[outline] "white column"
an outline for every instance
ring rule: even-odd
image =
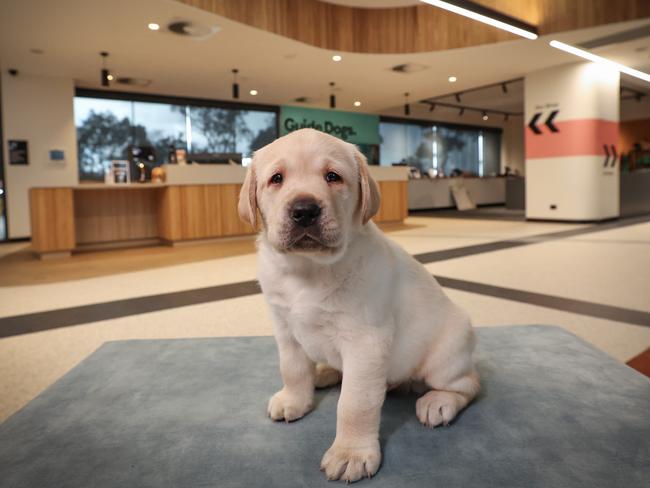
[[[532,73],[525,77],[526,212],[526,218],[574,221],[595,221],[619,217],[619,175],[618,146],[619,98],[619,72],[594,63],[578,63],[561,66]]]

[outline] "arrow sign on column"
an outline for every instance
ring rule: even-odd
[[[610,154],[608,146],[605,144],[604,143],[603,147],[605,151],[606,156],[603,167],[608,167],[609,164]]]
[[[559,129],[553,124],[553,120],[559,112],[559,110],[554,110],[554,111],[550,113],[545,122],[545,124],[551,131],[555,133],[559,132]]]
[[[618,157],[618,156],[615,145],[611,145],[611,149],[613,157],[612,161],[611,162],[611,167],[614,167],[616,164]]]
[[[536,134],[542,134],[542,132],[540,128],[536,125],[538,121],[542,114],[543,113],[535,113],[535,114],[528,124],[528,127]]]

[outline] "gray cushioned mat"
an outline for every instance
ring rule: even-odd
[[[318,393],[316,410],[295,424],[273,423],[265,415],[267,399],[280,385],[274,340],[269,337],[125,341],[107,343],[0,427],[0,487],[305,487],[332,486],[318,469],[320,458],[334,438],[337,388]],[[484,387],[481,397],[449,426],[431,430],[419,425],[414,414],[415,396],[390,394],[383,409],[381,435],[384,463],[374,479],[361,481],[364,486],[385,487],[648,487],[650,482],[650,380],[559,328],[541,326],[478,329],[479,345],[476,357]]]

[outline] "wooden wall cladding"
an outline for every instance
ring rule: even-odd
[[[38,252],[45,252],[68,251],[75,247],[74,205],[72,189],[66,188],[39,188],[29,190],[32,249]]]
[[[254,230],[240,220],[237,211],[238,196],[241,185],[237,184],[225,184],[223,185],[198,185],[174,186],[163,189],[160,197],[159,226],[159,234],[161,238],[171,241],[185,240],[253,234]]]
[[[466,47],[522,38],[498,29],[426,4],[397,8],[356,8],[333,4],[318,0],[177,0],[184,3],[242,23],[321,48],[343,52],[374,53],[402,53],[425,52]],[[537,26],[541,34],[545,34],[650,17],[650,0],[478,0],[480,4]]]
[[[381,197],[381,201],[380,208],[377,214],[373,219],[376,222],[392,222],[404,220],[408,215],[408,181],[378,181]]]
[[[77,190],[74,194],[74,207],[77,244],[87,244],[152,238],[156,238],[158,234],[157,209],[157,189],[148,189]]]

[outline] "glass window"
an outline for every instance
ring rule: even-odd
[[[478,128],[460,128],[443,125],[423,125],[412,123],[380,122],[381,143],[380,152],[380,164],[387,166],[398,163],[405,163],[420,170],[425,175],[432,169],[434,174],[450,175],[453,171],[485,176],[498,173],[500,166],[500,132]]]
[[[140,146],[149,146],[153,147],[156,163],[166,162],[170,148],[186,148],[186,106],[146,102],[133,102],[133,144]]]
[[[481,176],[492,176],[500,174],[501,170],[501,134],[494,131],[483,131],[483,172]]]
[[[184,148],[190,153],[240,153],[245,165],[254,151],[273,141],[277,136],[277,114],[273,111],[232,109],[207,106],[170,104],[171,103],[104,99],[79,96],[75,97],[74,105],[79,151],[79,168],[80,180],[103,180],[105,171],[113,159],[128,159],[128,146],[151,147],[144,154],[154,153],[146,167],[149,175],[150,167],[166,163],[171,148]]]
[[[127,159],[127,149],[132,140],[131,134],[132,120],[132,104],[128,101],[74,97],[74,109],[75,123],[77,130],[79,169],[80,180],[103,180],[105,168],[109,167],[111,159]]]
[[[438,170],[445,175],[449,175],[453,172],[458,171],[479,175],[480,171],[479,148],[479,130],[471,130],[442,127],[438,127],[437,135],[439,165]]]

